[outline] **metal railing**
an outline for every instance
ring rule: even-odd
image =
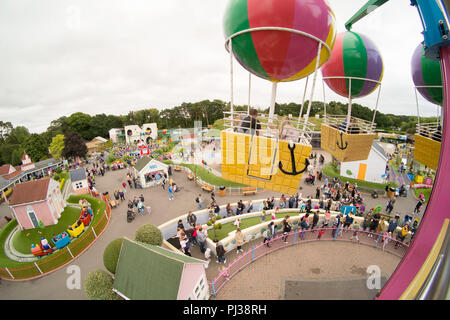
[[[442,141],[442,128],[440,124],[435,122],[431,122],[433,123],[421,123],[416,125],[416,134],[432,139],[438,141]]]
[[[227,130],[239,133],[252,134],[256,134],[260,136],[285,141],[310,145],[312,138],[315,126],[313,123],[304,120],[300,121],[295,121],[288,117],[273,116],[272,121],[270,121],[269,116],[265,114],[260,114],[256,119],[257,123],[261,126],[261,130],[256,128],[251,129],[252,121],[251,116],[244,112],[238,112],[224,112],[224,126]]]
[[[373,233],[360,230],[357,231],[358,240],[354,235],[354,230],[349,229],[347,230],[340,226],[337,228],[319,228],[306,230],[296,229],[288,234],[286,238],[281,231],[274,238],[269,241],[269,247],[261,240],[259,244],[252,244],[250,249],[241,254],[217,275],[213,280],[208,282],[211,295],[216,296],[231,279],[240,271],[258,259],[275,251],[298,244],[316,241],[338,241],[353,242],[382,250],[402,258],[406,252],[409,246],[400,241],[393,239],[389,241],[383,241],[382,233]],[[324,231],[323,235],[319,236],[319,231]]]
[[[327,115],[324,119],[324,124],[339,130],[346,133],[353,134],[367,134],[375,132],[376,126],[375,122],[372,127],[372,122],[351,116],[350,119],[350,123],[347,127],[347,115]]]

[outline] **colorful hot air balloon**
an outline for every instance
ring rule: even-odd
[[[232,38],[232,48],[234,55],[240,64],[250,72],[262,78],[275,82],[284,82],[297,80],[306,77],[315,71],[316,59],[318,52],[318,41],[303,35],[285,31],[275,30],[245,32]],[[270,27],[276,27],[294,29],[315,36],[324,42],[332,49],[336,35],[335,20],[334,14],[328,5],[326,0],[230,0],[224,18],[224,27],[226,39],[237,32],[253,28]],[[329,53],[326,48],[322,47],[319,67],[329,59]]]
[[[426,100],[434,104],[442,105],[443,101],[443,88],[420,88],[420,86],[442,86],[442,78],[441,71],[440,62],[429,59],[424,56],[424,49],[422,44],[418,44],[420,45],[415,49],[412,59],[411,64],[411,69],[413,81],[419,92]]]
[[[374,43],[370,39],[363,35],[350,31],[337,34],[337,36],[331,58],[321,69],[323,77],[347,77],[367,79],[381,82],[384,70],[382,58]],[[351,98],[357,98],[367,96],[375,90],[379,85],[379,83],[363,80],[359,80],[351,79]],[[345,97],[349,97],[350,83],[349,79],[326,79],[325,81],[330,88],[336,93]]]

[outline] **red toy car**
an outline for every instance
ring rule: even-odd
[[[48,249],[43,249],[41,245],[39,243],[39,245],[37,248],[36,246],[31,248],[31,251],[33,255],[38,257],[39,259],[41,256],[50,255],[53,251],[53,249],[52,248]]]
[[[87,211],[86,214],[82,214],[79,219],[85,226],[88,226],[91,220],[91,216]]]

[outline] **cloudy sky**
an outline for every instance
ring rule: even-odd
[[[129,111],[152,107],[161,109],[189,102],[215,98],[230,101],[229,57],[225,51],[222,21],[227,0],[169,0],[159,1],[137,0],[128,1],[106,0],[49,0],[45,1],[23,0],[1,0],[0,5],[0,120],[12,122],[14,126],[24,125],[34,132],[44,132],[53,119],[79,111],[93,115],[98,113],[125,114]],[[385,70],[379,108],[380,112],[416,115],[416,103],[410,72],[410,60],[414,49],[423,40],[418,13],[408,0],[392,0],[353,27],[353,31],[367,35],[376,43],[384,59]],[[367,0],[328,0],[337,17],[338,31],[344,31],[344,24]],[[260,107],[266,107],[270,104],[271,83],[253,76],[251,104]],[[301,102],[305,80],[278,85],[277,102]],[[235,104],[248,104],[248,73],[235,62]],[[436,107],[420,99],[421,113],[430,116],[437,114]],[[375,107],[376,93],[355,102]],[[322,83],[320,76],[313,99],[323,100]],[[333,100],[346,101],[327,89],[327,101]]]

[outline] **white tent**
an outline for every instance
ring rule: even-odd
[[[168,168],[169,166],[159,161],[152,159],[148,157],[144,157],[137,161],[134,167],[134,172],[136,177],[139,178],[141,186],[145,188],[153,186],[158,185],[162,182],[164,175],[168,176]]]

